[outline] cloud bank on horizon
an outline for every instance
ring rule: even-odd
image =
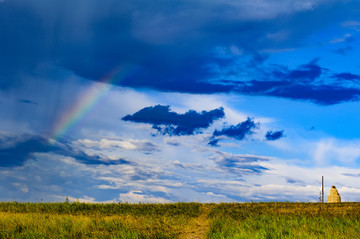
[[[359,200],[360,184],[352,182],[360,173],[359,129],[360,71],[359,57],[360,53],[360,2],[333,0],[288,1],[284,0],[222,1],[217,0],[173,1],[156,0],[90,1],[0,0],[0,180],[0,190],[8,192],[0,200],[40,200],[37,195],[48,201],[64,200],[66,196],[91,201],[135,201],[158,202],[181,201],[251,201],[270,200],[317,201],[319,177],[325,175],[329,183],[336,184],[344,200]],[[70,129],[55,139],[52,131],[59,118],[67,119],[71,115]]]

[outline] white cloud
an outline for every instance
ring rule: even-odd
[[[82,139],[78,140],[78,142],[87,147],[93,147],[108,148],[117,147],[125,149],[136,149],[136,146],[130,142],[124,141],[118,141],[113,140],[101,139],[100,141],[96,141],[87,139]]]
[[[356,31],[356,32],[360,31],[360,21],[345,21],[347,22],[343,22],[342,25],[344,27],[350,28]]]
[[[344,141],[338,140],[331,138],[323,139],[315,144],[315,149],[314,147],[313,155],[315,162],[319,165],[328,165],[334,163],[339,163],[347,165],[352,164],[356,162],[356,160],[360,158],[360,149],[359,147],[360,141]]]
[[[123,191],[116,200],[131,202],[151,202],[162,203],[174,201],[195,201],[206,202],[283,200],[294,201],[317,201],[320,192],[321,176],[325,176],[326,197],[332,185],[337,186],[343,201],[355,201],[360,200],[359,195],[360,185],[354,176],[360,175],[360,170],[343,167],[305,167],[287,163],[281,159],[255,156],[261,160],[255,164],[271,169],[260,174],[244,174],[234,175],[218,168],[215,161],[208,158],[217,151],[211,150],[206,152],[204,147],[203,151],[190,152],[191,159],[187,161],[181,157],[167,163],[165,159],[161,165],[155,155],[138,164],[130,165],[85,165],[77,162],[71,158],[48,154],[35,154],[36,161],[29,160],[23,167],[16,168],[9,172],[5,170],[1,171],[0,178],[2,188],[14,180],[14,176],[22,174],[16,178],[17,182],[11,190],[18,193],[20,200],[39,201],[41,197],[45,201],[64,201],[67,194],[72,202],[78,198],[82,202],[97,202],[100,194],[102,199],[108,193],[105,189],[112,191],[116,189]],[[244,154],[241,158],[234,158],[240,161],[255,160],[254,156]],[[221,157],[233,157],[232,154],[223,152],[222,154],[216,154],[221,161]],[[174,153],[179,153],[184,150],[192,151],[187,147],[178,151],[179,147],[175,147]],[[61,182],[66,188],[48,182]],[[108,197],[104,199],[112,203],[114,195]],[[74,196],[73,191],[86,196]],[[50,195],[64,195],[59,198]],[[36,168],[37,175],[32,174]],[[28,194],[25,199],[24,193]]]
[[[345,34],[341,37],[335,38],[330,41],[331,44],[340,43],[344,42],[351,38],[352,36],[352,34],[348,33],[346,34]]]
[[[111,200],[101,201],[97,201],[95,198],[88,196],[85,195],[81,197],[66,196],[60,195],[50,195],[48,196],[54,199],[58,202],[64,202],[67,200],[72,203],[72,202],[89,203],[113,203],[117,201],[115,199]]]
[[[79,202],[90,203],[94,203],[96,202],[95,198],[91,197],[85,196],[82,198],[76,198],[69,196],[67,197],[70,202]]]
[[[326,198],[330,190],[331,186],[335,185],[338,189],[341,196],[344,201],[359,201],[360,197],[358,193],[357,196],[354,192],[360,189],[360,184],[356,177],[350,176],[348,175],[358,175],[360,170],[351,168],[335,166],[311,167],[305,167],[287,163],[281,160],[274,159],[270,162],[265,162],[262,164],[272,170],[257,177],[252,177],[244,176],[245,180],[250,184],[256,184],[261,185],[260,188],[252,187],[248,190],[255,190],[250,193],[258,196],[267,195],[267,188],[269,187],[273,189],[273,195],[277,195],[279,199],[284,197],[282,195],[286,194],[292,196],[287,199],[293,201],[316,201],[320,192],[321,182],[321,176],[324,176],[325,180],[325,194]],[[289,178],[295,180],[292,182],[287,181]]]
[[[119,199],[121,202],[136,203],[142,202],[143,203],[171,203],[172,201],[166,199],[161,197],[150,196],[146,194],[145,194],[141,191],[129,191],[131,192],[121,194],[119,195]]]
[[[97,140],[83,139],[79,139],[81,140],[77,140],[77,142],[84,146],[89,148],[96,147],[102,149],[110,149],[115,148],[127,150],[132,150],[151,151],[158,150],[156,145],[153,143],[147,140],[138,140],[130,139],[126,140],[116,139],[105,139]]]
[[[207,192],[206,194],[210,196],[217,197],[226,198],[226,196],[225,195],[217,194],[216,194],[212,192]]]
[[[13,183],[12,185],[18,188],[21,192],[26,193],[30,192],[29,191],[28,187],[24,184],[18,183]]]

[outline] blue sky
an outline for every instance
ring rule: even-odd
[[[325,176],[326,194],[332,185],[336,185],[344,201],[356,201],[360,200],[360,95],[360,1],[317,0],[299,1],[274,0],[236,1],[203,0],[185,1],[155,1],[129,0],[90,1],[0,0],[0,196],[0,201],[62,201],[66,198],[88,202],[163,202],[194,201],[204,202],[253,201],[318,201],[320,190],[321,176]]]

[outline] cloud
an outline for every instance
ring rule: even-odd
[[[283,132],[285,131],[274,131],[276,132],[271,131],[267,131],[266,136],[265,134],[266,140],[268,140],[272,141],[277,140],[283,137]]]
[[[25,99],[19,99],[19,103],[30,104],[32,104],[37,105],[38,103],[34,101]]]
[[[318,104],[323,105],[331,105],[340,103],[345,102],[349,102],[358,101],[360,98],[360,90],[355,88],[347,88],[339,86],[332,86],[324,85],[314,86],[298,85],[294,85],[289,87],[281,89],[281,88],[274,89],[267,94],[271,96],[275,96],[297,100],[304,100],[311,101]]]
[[[6,167],[19,166],[23,164],[27,160],[31,157],[31,153],[38,152],[46,152],[50,151],[50,144],[43,138],[37,136],[31,137],[26,136],[22,139],[18,139],[20,140],[14,145],[0,148],[0,167]]]
[[[229,172],[241,176],[247,174],[261,174],[265,171],[270,170],[265,167],[260,165],[259,162],[266,162],[270,160],[269,158],[260,156],[252,155],[231,154],[219,151],[215,151],[214,155],[209,158],[212,160],[214,160],[219,167],[227,172]]]
[[[224,81],[222,82],[232,86],[234,91],[239,92],[244,94],[255,95],[271,96],[297,100],[309,101],[321,105],[331,105],[345,102],[358,101],[360,98],[360,85],[349,86],[344,82],[332,80],[335,79],[342,79],[353,80],[357,79],[357,75],[350,73],[333,73],[328,69],[321,67],[317,64],[318,59],[315,59],[310,62],[301,65],[295,69],[288,69],[287,67],[280,65],[275,65],[268,67],[264,66],[263,72],[250,73],[250,77],[255,79],[250,80],[236,81],[230,82]]]
[[[114,76],[113,84],[135,88],[148,88],[165,91],[197,93],[236,92],[243,94],[269,95],[299,100],[305,100],[326,105],[356,100],[358,92],[352,93],[349,89],[333,88],[334,93],[341,93],[351,94],[334,101],[316,97],[317,93],[322,94],[323,87],[318,88],[307,81],[315,79],[323,70],[315,64],[304,64],[298,69],[288,72],[288,79],[296,79],[297,83],[279,82],[282,86],[289,84],[290,88],[272,85],[271,92],[254,89],[267,87],[269,75],[264,73],[262,64],[268,59],[266,55],[258,54],[265,49],[290,49],[300,47],[304,39],[317,30],[324,29],[336,19],[348,27],[357,26],[357,22],[348,19],[357,19],[357,14],[353,10],[359,8],[359,3],[352,1],[347,2],[335,1],[290,1],[286,2],[279,0],[270,1],[258,0],[252,3],[244,2],[214,0],[205,2],[201,0],[181,2],[159,2],[158,5],[141,0],[109,1],[105,3],[98,0],[90,2],[81,0],[76,3],[76,8],[68,1],[50,3],[43,0],[23,1],[25,0],[6,1],[0,12],[0,22],[12,22],[11,26],[5,26],[0,29],[0,43],[0,63],[3,67],[0,73],[0,88],[5,89],[17,85],[21,75],[31,74],[42,64],[56,65],[66,69],[81,77],[97,81],[115,69],[123,68],[121,74]],[[250,77],[244,80],[235,76],[243,74],[247,76],[246,67],[239,67],[238,62],[248,58],[256,77]],[[216,55],[213,51],[219,47],[238,49],[227,55]],[[292,97],[300,80],[309,93]],[[220,79],[227,79],[232,77],[239,79],[236,84],[216,83]]]
[[[347,21],[342,23],[342,26],[348,28],[350,28],[356,31],[357,32],[359,32],[360,30],[360,21],[356,21],[352,20],[353,21]]]
[[[344,173],[341,175],[352,177],[360,177],[360,174]]]
[[[0,137],[0,143],[2,146],[0,149],[0,167],[7,167],[22,166],[28,159],[33,159],[35,153],[50,153],[57,154],[74,158],[79,162],[86,164],[105,164],[109,165],[118,164],[130,164],[130,162],[124,159],[112,160],[106,157],[99,155],[88,155],[83,151],[75,147],[71,144],[67,142],[58,143],[58,142],[52,143],[46,138],[40,136],[32,135],[23,135],[11,138],[7,137]],[[9,141],[13,143],[9,144]]]
[[[324,105],[331,105],[349,101],[358,101],[360,98],[360,87],[349,87],[343,82],[334,82],[333,78],[340,79],[352,79],[356,78],[356,75],[349,73],[342,73],[329,75],[330,71],[317,65],[317,58],[309,63],[301,65],[296,69],[292,70],[280,65],[271,67],[265,71],[270,73],[267,73],[260,78],[268,78],[265,80],[253,80],[246,82],[239,86],[238,91],[253,95],[263,95],[279,97],[297,100],[303,100],[310,101],[317,104]],[[328,82],[325,85],[324,82]]]
[[[208,145],[215,146],[220,146],[218,144],[220,140],[221,139],[217,139],[213,138],[208,142]]]
[[[66,198],[70,201],[68,202],[74,202],[89,203],[96,203],[96,202],[95,198],[87,196],[85,196],[82,198],[76,198],[69,196],[65,198],[64,202],[66,199]]]
[[[129,191],[131,192],[121,194],[120,193],[119,198],[121,202],[136,203],[140,203],[138,202],[145,203],[169,203],[173,202],[164,198],[151,196],[152,195],[145,194],[141,191]]]
[[[330,43],[333,44],[347,42],[352,42],[354,40],[352,34],[346,33],[348,34],[346,34],[342,37],[338,38],[338,37],[331,40]]]
[[[223,108],[220,108],[209,111],[203,111],[199,113],[193,110],[189,110],[189,111],[183,114],[179,114],[175,112],[170,111],[170,106],[165,106],[157,105],[144,108],[137,112],[132,115],[127,115],[121,120],[134,122],[139,123],[145,123],[152,124],[154,129],[158,130],[161,134],[166,135],[189,135],[196,134],[200,129],[207,128],[216,120],[224,117],[225,116]]]
[[[287,177],[286,179],[287,183],[294,184],[306,185],[304,181],[302,180],[290,177]]]
[[[298,69],[289,71],[285,77],[290,80],[297,80],[308,81],[312,81],[317,78],[321,76],[322,72],[323,69],[316,64],[316,60],[313,61],[307,64],[301,65]]]
[[[28,193],[29,191],[28,187],[26,185],[19,183],[12,183],[12,185],[19,189],[22,193]]]
[[[357,81],[360,80],[360,76],[355,74],[349,73],[337,73],[339,74],[334,74],[332,77],[337,79],[340,80]]]
[[[346,55],[354,49],[353,47],[347,46],[348,47],[343,47],[333,50],[334,53],[344,56]]]
[[[219,137],[224,136],[232,138],[239,140],[243,140],[247,135],[251,135],[253,132],[252,130],[256,128],[258,125],[252,119],[248,118],[247,119],[247,120],[240,123],[235,126],[233,125],[230,126],[221,130],[215,130],[209,143],[207,144],[214,146],[216,146],[220,139]]]
[[[77,142],[88,148],[103,149],[101,150],[108,149],[116,149],[131,150],[140,151],[146,153],[151,153],[156,151],[160,151],[157,145],[147,140],[137,140],[131,139],[127,140],[115,139],[106,139],[96,140],[84,139],[77,140]]]
[[[342,141],[331,138],[325,138],[316,143],[313,153],[314,161],[320,165],[326,165],[330,164],[335,165],[353,165],[360,157],[360,150],[358,146],[359,141]]]
[[[0,172],[0,188],[8,193],[0,195],[2,201],[6,200],[31,201],[64,201],[67,195],[72,201],[77,198],[95,202],[111,201],[112,200],[133,202],[194,201],[209,202],[230,201],[280,201],[312,201],[317,200],[321,181],[321,175],[325,175],[327,185],[335,185],[340,189],[344,185],[351,185],[355,188],[350,191],[339,191],[345,200],[359,200],[358,192],[359,184],[354,178],[344,174],[359,175],[359,170],[354,167],[320,167],[296,166],[288,160],[248,154],[234,154],[212,149],[208,147],[201,147],[201,152],[194,150],[197,146],[193,144],[193,148],[184,148],[185,143],[178,147],[164,146],[171,147],[171,154],[178,158],[169,161],[169,157],[154,155],[136,157],[133,153],[131,164],[85,164],[75,158],[51,152],[43,153],[33,153],[33,160],[28,160],[20,167],[2,167]],[[3,136],[9,140],[5,148],[18,145],[18,141],[13,137]],[[347,146],[350,142],[340,143],[335,141],[334,145]],[[99,149],[103,153],[110,149],[107,146]],[[72,142],[71,146],[78,150],[78,145]],[[352,144],[355,149],[358,142]],[[124,150],[117,147],[113,150]],[[225,195],[217,199],[217,195]],[[99,143],[101,139],[93,141]]]

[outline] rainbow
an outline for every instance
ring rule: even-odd
[[[55,123],[52,128],[51,133],[49,139],[54,143],[58,141],[62,137],[67,134],[71,132],[78,123],[96,104],[101,99],[113,88],[114,84],[121,80],[126,76],[127,76],[132,67],[128,66],[126,67],[118,67],[108,73],[102,78],[97,82],[101,82],[96,84],[95,84],[84,92],[72,106],[67,110],[62,115]]]

